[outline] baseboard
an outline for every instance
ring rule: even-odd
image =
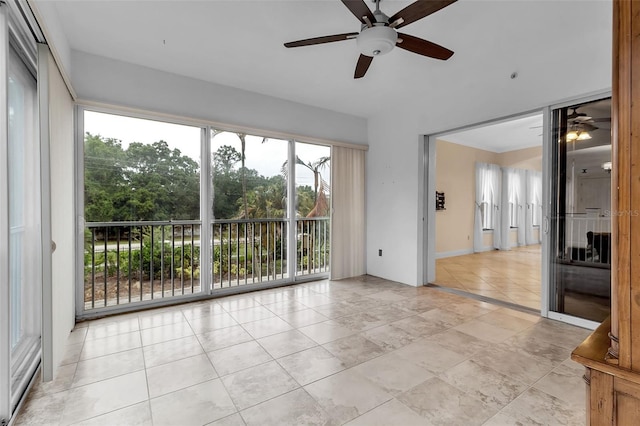
[[[436,259],[439,259],[465,255],[474,253],[473,249],[464,249],[462,250],[457,250],[453,251],[436,253],[435,256]]]

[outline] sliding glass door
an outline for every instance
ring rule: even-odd
[[[7,90],[7,127],[8,133],[7,156],[7,183],[9,240],[8,245],[9,303],[10,396],[12,407],[16,404],[31,377],[40,358],[41,332],[41,288],[42,284],[41,231],[40,148],[37,133],[37,90],[35,77],[11,44],[8,57]]]
[[[610,313],[611,249],[611,128],[611,99],[607,98],[559,108],[552,110],[551,149],[552,160],[549,225],[550,241],[549,249],[550,311],[597,322],[603,321]]]

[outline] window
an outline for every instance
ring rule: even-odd
[[[519,225],[518,215],[520,206],[515,202],[511,202],[509,203],[510,215],[510,227],[513,228],[517,228]]]
[[[243,285],[293,281],[297,275],[325,274],[329,272],[330,157],[331,147],[210,128],[205,125],[199,127],[86,110],[83,114],[84,170],[84,257],[83,310],[108,309],[122,305],[172,297],[189,296]]]
[[[494,230],[493,211],[493,206],[491,202],[481,202],[481,208],[482,222],[483,230]]]

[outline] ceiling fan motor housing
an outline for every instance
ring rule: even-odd
[[[375,25],[371,27],[364,28],[357,37],[357,44],[360,51],[363,55],[372,57],[386,54],[393,49],[397,42],[398,38],[397,32],[394,29],[384,25]]]

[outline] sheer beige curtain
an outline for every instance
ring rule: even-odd
[[[334,146],[331,151],[332,173],[331,186],[332,210],[331,225],[332,229],[331,254],[331,279],[341,279],[361,275],[366,272],[365,263],[365,151],[361,150]]]

